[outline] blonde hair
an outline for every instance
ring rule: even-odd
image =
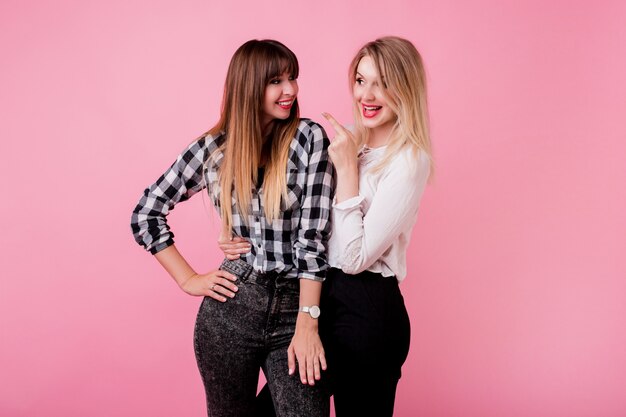
[[[372,59],[379,75],[385,96],[389,106],[396,116],[396,121],[392,129],[387,148],[381,162],[372,169],[373,173],[382,170],[394,157],[401,150],[408,147],[412,149],[415,155],[421,150],[430,158],[431,174],[433,170],[432,152],[430,138],[425,69],[420,54],[411,42],[399,37],[389,36],[377,39],[364,45],[357,53],[351,62],[349,71],[350,89],[354,88],[358,65],[363,57],[368,56]],[[370,131],[362,124],[359,105],[354,102],[355,132],[361,143],[367,143]]]
[[[237,208],[241,214],[244,222],[248,225],[253,186],[257,183],[259,167],[264,146],[262,127],[262,105],[266,88],[270,81],[285,72],[296,79],[300,68],[295,54],[280,42],[272,40],[251,40],[240,46],[231,59],[226,78],[220,120],[208,133],[215,136],[225,133],[225,141],[219,150],[225,155],[218,173],[220,190],[219,199],[223,230],[223,234],[230,236],[233,224],[232,203],[233,189]],[[286,196],[286,168],[290,145],[299,124],[299,107],[296,99],[292,105],[289,117],[285,120],[274,119],[269,134],[270,148],[267,154],[263,191],[265,216],[270,222],[279,216],[281,208],[281,197]]]

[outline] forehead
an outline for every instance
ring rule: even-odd
[[[357,68],[357,72],[362,76],[366,78],[379,78],[379,74],[373,59],[370,56],[366,55],[359,62]]]

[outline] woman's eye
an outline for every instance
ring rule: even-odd
[[[356,84],[361,85],[365,84],[364,83],[364,80],[360,78],[357,78],[356,80]]]
[[[279,84],[280,82],[280,80],[278,79],[272,79],[271,81],[270,79],[270,84]]]

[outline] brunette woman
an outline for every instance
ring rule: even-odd
[[[326,416],[329,412],[328,400],[317,381],[326,365],[324,353],[318,334],[317,318],[310,314],[300,314],[298,310],[315,311],[327,269],[326,251],[333,184],[327,149],[329,143],[323,128],[310,120],[298,118],[298,62],[293,52],[279,42],[252,40],[241,46],[232,57],[226,79],[221,118],[213,128],[189,145],[163,175],[145,191],[132,215],[132,229],[137,241],[150,251],[187,294],[204,297],[197,317],[194,340],[197,362],[205,386],[208,416],[253,416],[259,368],[264,370],[278,416]],[[225,260],[218,270],[200,274],[190,266],[176,248],[166,217],[173,207],[206,188],[222,219],[222,235],[244,238],[251,243],[251,250],[238,260]]]

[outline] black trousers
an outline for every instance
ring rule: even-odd
[[[401,375],[401,368],[408,354],[410,339],[410,322],[396,277],[387,277],[367,271],[354,275],[349,275],[338,269],[332,268],[327,275],[323,288],[320,322],[320,331],[328,359],[328,371],[333,392],[336,413],[338,417],[355,416],[369,416],[384,417],[393,415],[396,387]]]
[[[408,354],[410,339],[410,323],[403,299],[396,279],[367,271],[354,275],[349,275],[338,269],[331,268],[322,289],[320,325],[320,331],[328,362],[328,370],[322,378],[328,378],[334,399],[336,417],[385,417],[393,415],[397,383],[401,375],[401,368]],[[257,399],[261,403],[266,403],[264,416],[272,416],[271,401],[263,390]]]

